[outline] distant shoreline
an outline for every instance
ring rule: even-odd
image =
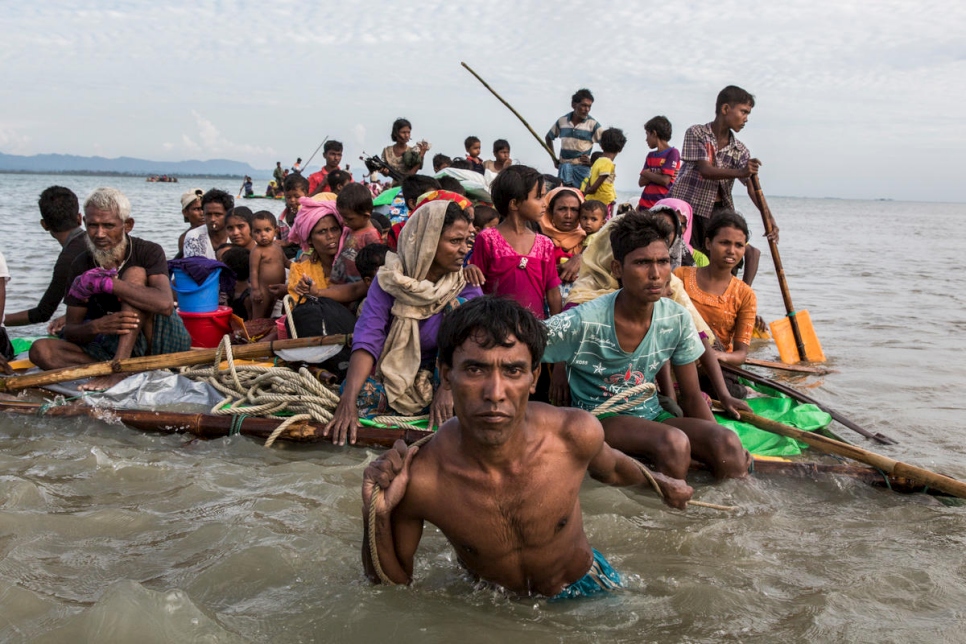
[[[117,177],[141,177],[146,178],[152,176],[161,176],[166,173],[139,173],[112,171],[91,171],[75,170],[53,171],[22,170],[0,169],[0,174],[29,175],[52,175],[75,176],[94,176]],[[173,174],[168,173],[167,176],[175,177],[179,179],[184,178],[203,178],[236,179],[244,179],[244,175],[237,174],[214,174],[210,173],[200,174],[183,173]]]

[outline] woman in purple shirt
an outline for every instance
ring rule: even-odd
[[[390,252],[371,285],[354,331],[353,348],[341,399],[325,432],[331,432],[334,444],[355,443],[360,413],[373,415],[386,414],[418,415],[429,409],[430,426],[439,425],[454,415],[450,391],[432,385],[437,349],[436,338],[443,313],[463,301],[482,295],[480,288],[469,284],[463,272],[463,260],[468,251],[471,217],[452,201],[431,201],[416,209],[401,232],[396,255]]]

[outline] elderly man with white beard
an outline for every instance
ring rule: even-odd
[[[30,360],[44,370],[188,350],[191,339],[175,310],[164,251],[158,244],[131,236],[134,220],[131,216],[131,204],[124,194],[113,188],[98,188],[84,202],[84,219],[87,235],[87,249],[72,262],[68,277],[69,291],[65,299],[67,308],[63,339],[46,339],[35,342],[30,351]],[[87,390],[101,390],[109,388],[124,378],[127,374],[113,374],[93,379],[80,388]]]

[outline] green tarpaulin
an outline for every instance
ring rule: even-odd
[[[801,404],[778,393],[779,397],[750,398],[746,401],[755,414],[806,431],[813,431],[826,427],[831,421],[831,416],[812,404]],[[753,454],[763,456],[792,456],[800,454],[807,446],[793,439],[770,433],[748,424],[717,414],[716,418],[719,423],[735,431],[739,436],[743,445]],[[757,386],[764,393],[777,394],[772,390]]]

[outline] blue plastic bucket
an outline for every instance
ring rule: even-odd
[[[173,277],[172,288],[178,295],[178,307],[180,311],[191,313],[209,313],[217,310],[219,305],[219,278],[221,269],[214,270],[200,286],[188,274],[179,269],[173,269]]]

